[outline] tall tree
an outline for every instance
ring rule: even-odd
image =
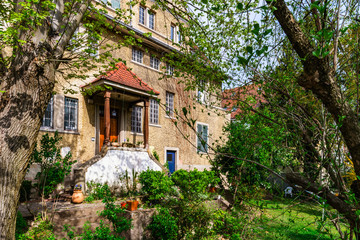
[[[0,85],[0,222],[0,239],[13,239],[15,235],[15,225],[20,186],[24,178],[31,153],[37,138],[44,112],[53,92],[55,83],[59,75],[63,80],[75,77],[83,79],[87,77],[86,72],[92,69],[102,67],[101,63],[107,62],[106,67],[111,66],[122,59],[113,59],[110,54],[112,50],[134,42],[133,34],[125,41],[108,44],[102,50],[100,56],[94,54],[99,42],[105,40],[104,36],[108,31],[118,32],[125,28],[123,23],[128,23],[130,14],[125,13],[130,10],[130,5],[117,11],[117,16],[112,19],[106,17],[106,8],[104,3],[88,0],[15,0],[5,0],[0,2],[0,72],[1,76]],[[134,1],[129,5],[138,3]]]

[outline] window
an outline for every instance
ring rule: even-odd
[[[158,70],[159,70],[160,60],[155,57],[150,56],[150,67],[155,69]]]
[[[173,25],[171,25],[171,29],[170,38],[172,41],[175,41],[175,26]]]
[[[78,108],[78,101],[79,100],[66,97],[65,98],[64,120],[64,129],[67,130],[77,130],[77,126]]]
[[[49,128],[53,128],[53,97],[52,97],[46,109],[44,116],[43,115],[42,126],[40,127]]]
[[[140,6],[139,9],[139,22],[140,24],[144,24],[145,26],[145,8],[142,6]]]
[[[157,124],[159,123],[158,118],[159,110],[159,106],[158,101],[154,99],[150,99],[150,124]]]
[[[88,42],[88,49],[86,50],[92,58],[93,57],[98,57],[99,55],[99,46],[100,36],[96,33],[94,32],[87,36]]]
[[[181,36],[180,29],[177,33],[178,35],[178,43],[181,43]]]
[[[113,9],[117,9],[120,8],[120,0],[111,0],[111,6]]]
[[[166,112],[168,116],[173,117],[174,113],[174,94],[169,92],[166,92]]]
[[[140,133],[142,132],[141,121],[142,112],[142,108],[138,106],[133,106],[131,117],[131,131],[136,133]]]
[[[143,61],[143,52],[140,50],[138,50],[134,48],[132,50],[132,60],[137,62],[142,63]]]
[[[149,11],[148,13],[149,21],[149,28],[154,29],[155,29],[155,14],[153,12]]]
[[[207,152],[208,150],[208,126],[204,124],[201,124],[197,123],[197,150],[200,152]]]
[[[174,71],[174,67],[169,64],[167,64],[166,67],[166,72],[167,74],[172,76]]]
[[[199,82],[197,94],[197,100],[201,103],[205,103],[206,101],[205,83],[205,81],[204,80],[200,80]]]

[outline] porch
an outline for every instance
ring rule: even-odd
[[[99,77],[83,87],[84,92],[90,92],[87,103],[95,105],[95,121],[96,136],[95,153],[97,154],[101,152],[104,146],[137,146],[141,145],[143,148],[147,149],[149,145],[149,104],[151,98],[156,99],[159,93],[139,78],[122,63],[118,63],[115,69]]]

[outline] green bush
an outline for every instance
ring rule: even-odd
[[[148,225],[147,229],[151,230],[151,239],[160,240],[170,240],[177,239],[177,233],[178,229],[177,224],[177,219],[171,215],[169,209],[165,208],[161,208],[157,211],[159,212],[153,216],[152,222]]]
[[[213,172],[205,170],[203,171],[199,171],[196,169],[192,171],[180,170],[176,171],[172,174],[171,179],[177,187],[178,186],[183,197],[188,200],[199,200],[201,201],[208,196],[208,188],[210,185],[215,186],[219,180],[218,179]]]
[[[147,171],[142,172],[139,177],[139,180],[142,186],[142,191],[147,195],[147,199],[151,202],[154,203],[158,203],[160,199],[161,200],[169,196],[170,196],[174,195],[176,191],[173,186],[174,186],[173,182],[171,180],[164,172],[151,170],[147,170]]]
[[[35,240],[33,239],[40,240],[54,240],[57,238],[56,237],[53,233],[53,227],[52,223],[48,220],[43,220],[39,215],[38,218],[37,216],[33,225],[26,233],[18,235],[16,239],[23,240]]]
[[[131,229],[131,221],[126,218],[124,214],[125,210],[119,206],[114,204],[115,198],[114,198],[106,194],[103,200],[105,204],[105,209],[99,214],[108,220],[111,224],[107,224],[102,220],[100,220],[99,226],[94,230],[91,229],[89,221],[84,224],[82,233],[80,235],[76,235],[72,228],[66,224],[64,227],[64,231],[67,232],[67,239],[72,239],[81,240],[79,239],[88,240],[124,240],[124,238],[120,236],[122,232]]]
[[[88,196],[85,199],[86,202],[92,202],[95,200],[101,200],[107,197],[113,196],[112,195],[111,190],[107,184],[96,183],[92,181],[86,183],[87,187],[87,192]]]
[[[60,147],[58,147],[58,144],[61,139],[59,136],[58,132],[55,132],[54,137],[49,137],[49,134],[44,134],[41,139],[41,145],[39,150],[36,145],[31,157],[31,163],[36,163],[40,165],[41,170],[37,173],[35,179],[38,181],[35,185],[39,192],[39,195],[46,198],[53,192],[58,184],[63,182],[65,177],[70,173],[72,165],[77,161],[71,161],[71,157],[72,157],[70,152],[63,158],[60,153]]]
[[[26,220],[25,220],[22,215],[18,210],[17,215],[16,222],[15,239],[20,239],[21,236],[27,231],[28,227]]]
[[[228,239],[242,239],[239,237],[239,233],[242,232],[243,227],[245,220],[241,217],[237,215],[234,213],[231,214],[225,211],[221,210],[217,210],[213,215],[212,219],[213,223],[213,227],[212,231],[216,234],[219,234]]]

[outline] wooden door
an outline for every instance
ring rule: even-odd
[[[110,142],[117,142],[118,140],[118,118],[116,117],[111,117],[110,120]],[[102,116],[100,116],[100,152],[103,145],[105,137],[105,124],[104,117]]]

